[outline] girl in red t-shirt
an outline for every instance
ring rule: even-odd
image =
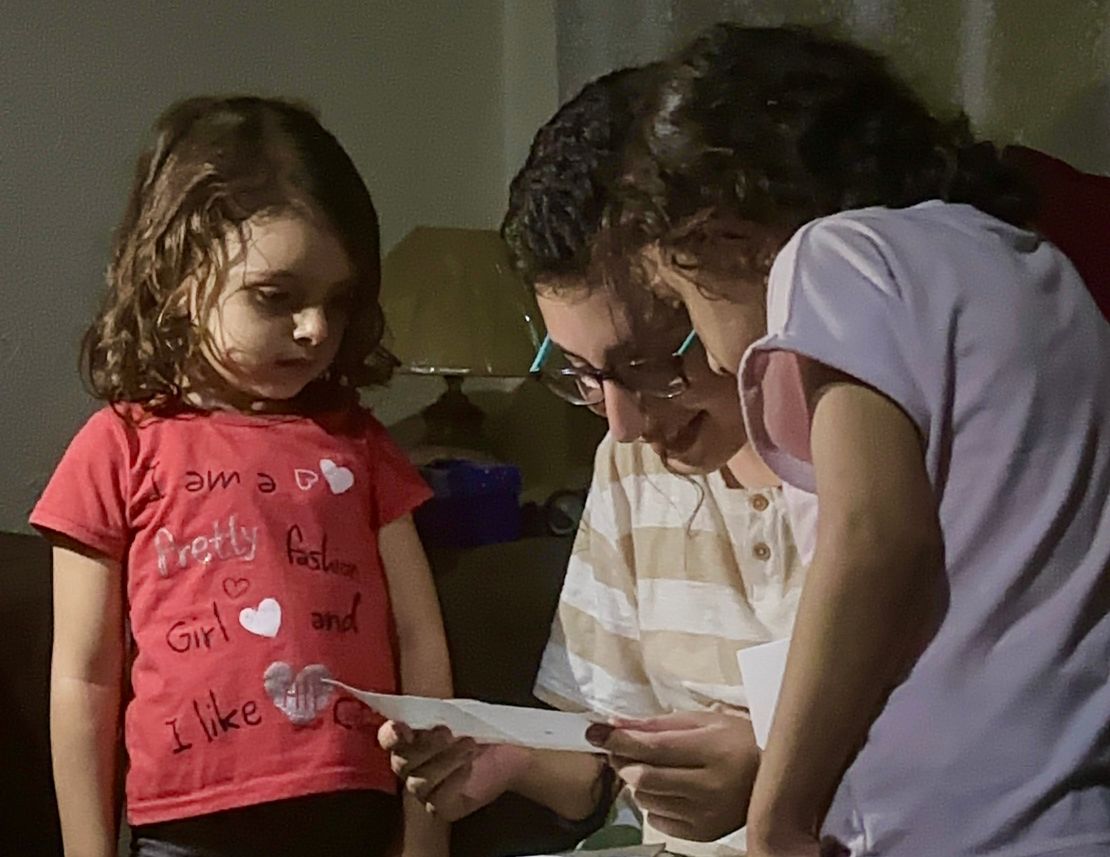
[[[405,854],[446,853],[446,828],[398,790],[370,714],[327,682],[331,677],[386,692],[450,696],[450,672],[433,583],[409,513],[431,494],[383,429],[358,403],[357,387],[386,381],[395,361],[381,346],[378,221],[369,193],[346,152],[309,110],[277,99],[193,98],[169,108],[156,126],[156,143],[141,157],[124,219],[116,235],[103,305],[83,344],[84,364],[92,391],[107,404],[77,434],[30,518],[54,543],[55,632],[51,690],[53,767],[66,854],[116,854],[117,732],[122,713],[126,728],[128,816],[133,855],[378,854],[401,838]]]

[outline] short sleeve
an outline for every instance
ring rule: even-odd
[[[771,271],[768,288],[768,334],[749,349],[742,363],[739,384],[749,436],[761,456],[783,480],[807,492],[816,490],[809,448],[809,386],[814,363],[839,371],[877,390],[901,407],[927,440],[930,413],[917,378],[919,331],[889,258],[889,251],[872,222],[833,217],[803,227],[780,252]]]
[[[70,443],[30,516],[30,524],[41,531],[58,533],[122,563],[125,559],[130,539],[129,519],[131,452],[125,420],[110,408],[105,408],[93,415],[79,431]]]
[[[630,504],[622,485],[623,461],[610,434],[598,448],[589,494],[569,562],[551,632],[535,682],[534,695],[546,703],[563,710],[646,716],[659,713],[659,704],[647,676],[641,648],[635,574],[628,539],[632,527]]]
[[[432,497],[433,493],[417,470],[379,421],[367,414],[365,431],[372,469],[374,476],[372,488],[376,513],[375,528],[380,528],[410,513]]]

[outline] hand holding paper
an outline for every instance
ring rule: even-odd
[[[597,749],[585,739],[585,731],[595,720],[586,715],[488,703],[465,699],[443,699],[375,693],[354,688],[334,680],[325,680],[349,693],[386,718],[421,731],[444,725],[457,737],[468,737],[479,743],[496,743],[543,749],[596,753]]]

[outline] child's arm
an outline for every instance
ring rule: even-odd
[[[771,732],[756,781],[749,818],[749,846],[751,855],[817,854],[816,832],[844,769],[925,636],[928,625],[930,598],[943,575],[943,550],[935,499],[925,468],[920,436],[913,421],[886,397],[843,376],[824,374],[810,399],[813,416],[810,443],[819,500],[817,549],[801,597],[784,680]]]
[[[452,683],[444,630],[431,572],[410,514],[385,525],[379,533],[379,546],[392,604],[399,644],[401,686],[404,693],[424,696],[447,697],[452,696]],[[430,857],[447,854],[448,846],[448,825],[427,812],[421,803],[406,791],[404,795],[404,825],[403,854],[407,857]]]
[[[122,583],[119,563],[91,554],[71,542],[54,542],[53,565],[54,632],[51,675],[50,718],[53,772],[66,857],[108,857],[117,853],[117,810],[115,803],[124,641]]]

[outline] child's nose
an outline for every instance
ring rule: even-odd
[[[637,397],[619,385],[609,381],[603,382],[605,410],[611,433],[618,442],[629,442],[641,437],[643,430],[643,417]]]
[[[306,307],[294,316],[294,340],[301,344],[315,346],[319,345],[327,339],[328,333],[328,323],[326,313],[323,308],[315,307]]]

